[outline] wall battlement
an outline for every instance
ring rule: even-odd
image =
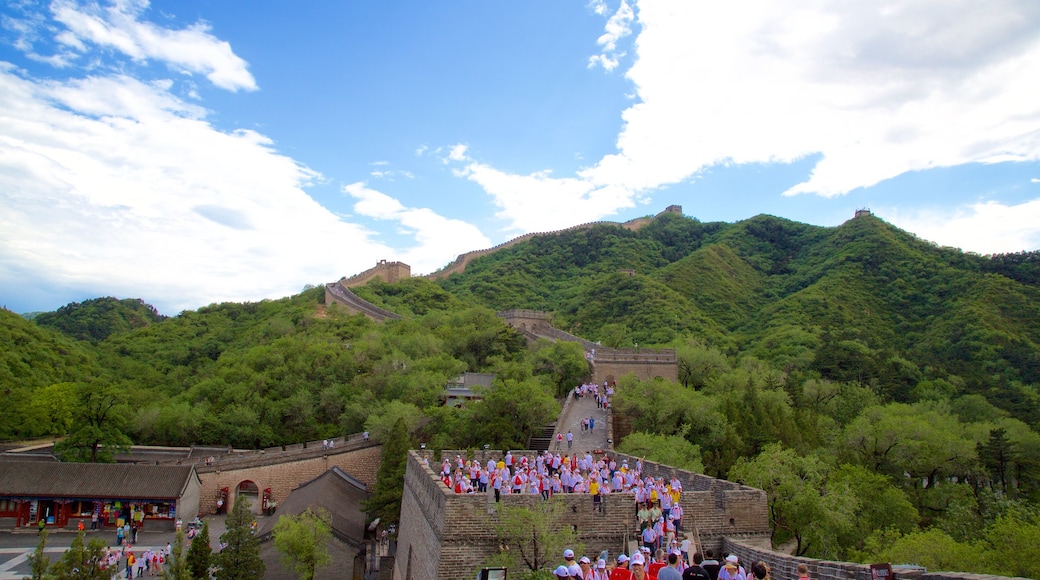
[[[498,522],[498,506],[533,506],[542,501],[540,496],[527,494],[502,496],[500,505],[495,503],[493,494],[456,494],[439,480],[433,469],[422,464],[422,456],[429,457],[432,466],[440,466],[432,451],[409,451],[405,477],[399,540],[393,578],[399,580],[426,578],[449,579],[473,577],[482,561],[500,551],[495,527]],[[737,484],[661,466],[654,469],[681,472],[694,490],[683,493],[682,503],[692,521],[698,525],[702,540],[720,545],[724,534],[736,535],[754,543],[769,542],[768,516],[765,492]],[[633,495],[616,493],[604,496],[603,513],[593,511],[592,497],[587,494],[559,494],[552,500],[564,502],[570,510],[566,524],[574,526],[589,554],[605,550],[614,555],[628,550],[628,541],[635,540],[638,534]],[[486,463],[490,459],[497,460],[504,456],[504,451],[491,450],[470,452],[447,450],[441,456],[453,457],[457,454]],[[513,451],[514,456],[525,455],[533,457],[536,451]]]

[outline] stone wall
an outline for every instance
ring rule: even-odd
[[[374,267],[348,278],[344,278],[339,281],[343,286],[348,288],[363,285],[376,278],[381,278],[384,282],[392,284],[402,279],[408,279],[411,275],[411,270],[409,265],[399,261],[394,261],[380,260]]]
[[[350,451],[320,454],[295,459],[279,456],[281,462],[272,464],[259,457],[252,461],[238,461],[209,468],[198,466],[201,483],[199,512],[204,515],[215,513],[217,498],[222,487],[229,488],[228,510],[233,505],[238,485],[245,481],[253,481],[261,493],[267,488],[272,488],[271,498],[278,502],[284,501],[293,489],[323,473],[335,465],[368,486],[374,486],[377,472],[381,459],[382,447],[376,445]]]
[[[675,475],[683,485],[681,503],[684,513],[683,521],[687,532],[693,534],[702,549],[722,550],[724,537],[742,538],[751,545],[769,547],[771,534],[766,493],[762,490],[648,461],[643,461],[643,474],[668,481]],[[619,464],[626,460],[634,468],[637,458],[615,452]]]
[[[474,577],[479,565],[488,557],[500,551],[496,531],[499,506],[533,506],[542,501],[539,495],[503,495],[501,503],[495,504],[493,493],[458,495],[438,481],[435,471],[441,463],[433,452],[410,451],[405,477],[400,530],[394,578],[400,580],[435,578],[449,579]],[[683,505],[689,522],[696,522],[703,541],[713,542],[720,549],[723,534],[741,536],[753,542],[768,541],[768,520],[764,492],[700,475],[681,472],[693,491],[683,492]],[[604,497],[603,512],[593,511],[592,496],[585,494],[560,494],[553,501],[563,501],[570,510],[567,524],[574,526],[587,554],[594,554],[606,549],[612,555],[628,550],[628,541],[637,539],[634,500],[632,494],[611,494]],[[458,454],[484,463],[504,457],[504,451],[482,451],[445,450],[440,455],[452,459]],[[648,463],[646,469],[670,470],[669,475],[676,470]],[[534,456],[534,451],[514,451],[514,456]],[[422,456],[428,457],[432,468],[421,463]]]
[[[772,551],[768,548],[741,539],[725,538],[722,547],[723,552],[736,554],[745,565],[758,561],[764,561],[771,569],[771,578],[778,580],[798,578],[797,566],[804,563],[808,566],[811,578],[815,580],[872,580],[869,565],[855,563],[830,561],[799,557]],[[1008,579],[1006,577],[950,572],[928,572],[919,568],[893,566],[895,580],[909,579],[932,580],[987,580]]]
[[[653,351],[644,350],[642,355],[626,358],[622,357],[603,357],[597,349],[596,358],[593,365],[594,373],[594,380],[599,383],[611,379],[615,380],[627,374],[631,373],[641,380],[650,380],[656,377],[660,377],[673,382],[678,381],[678,366],[674,351],[672,352],[670,357]]]

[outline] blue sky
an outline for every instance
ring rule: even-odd
[[[765,213],[826,227],[842,223],[861,207],[930,241],[984,254],[1040,249],[1040,98],[1040,5],[1032,0],[746,2],[737,4],[656,0],[534,1],[518,5],[488,2],[289,2],[20,0],[0,7],[0,304],[17,312],[47,310],[96,296],[140,297],[169,314],[215,302],[277,298],[366,269],[380,259],[403,260],[418,274],[437,270],[463,252],[495,245],[518,235],[598,220],[625,221],[678,204],[700,221],[737,221]]]

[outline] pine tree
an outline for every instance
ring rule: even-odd
[[[37,547],[34,552],[28,556],[31,565],[30,572],[30,580],[42,580],[46,575],[50,566],[50,560],[45,554],[45,548],[49,532],[45,529],[40,532],[40,540]]]
[[[74,539],[69,549],[63,554],[62,558],[51,567],[50,573],[59,578],[73,578],[87,580],[110,580],[113,572],[109,569],[105,569],[104,542],[98,538],[92,538],[88,544],[85,540],[85,532],[80,531]]]
[[[165,576],[174,580],[191,580],[193,576],[190,573],[186,561],[184,546],[185,540],[184,532],[177,530],[172,551],[167,562],[167,568],[165,572]]]
[[[186,567],[192,578],[208,578],[211,565],[213,560],[208,526],[208,522],[204,522],[201,530],[192,540],[186,558]]]
[[[411,446],[411,440],[404,419],[398,419],[383,445],[382,460],[378,470],[375,489],[369,499],[363,505],[371,518],[379,517],[383,526],[399,523],[403,488],[402,483],[406,467],[408,450]]]
[[[250,504],[246,498],[238,497],[226,521],[227,531],[220,537],[224,547],[215,557],[217,567],[216,580],[253,580],[263,577],[267,567],[259,556],[260,549],[259,540],[252,533],[250,526],[253,520],[253,515],[249,510]]]

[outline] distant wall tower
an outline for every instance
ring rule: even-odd
[[[854,218],[857,218],[863,216],[872,216],[872,213],[869,208],[862,208],[855,211]]]
[[[661,213],[673,213],[682,216],[682,205],[670,205]]]

